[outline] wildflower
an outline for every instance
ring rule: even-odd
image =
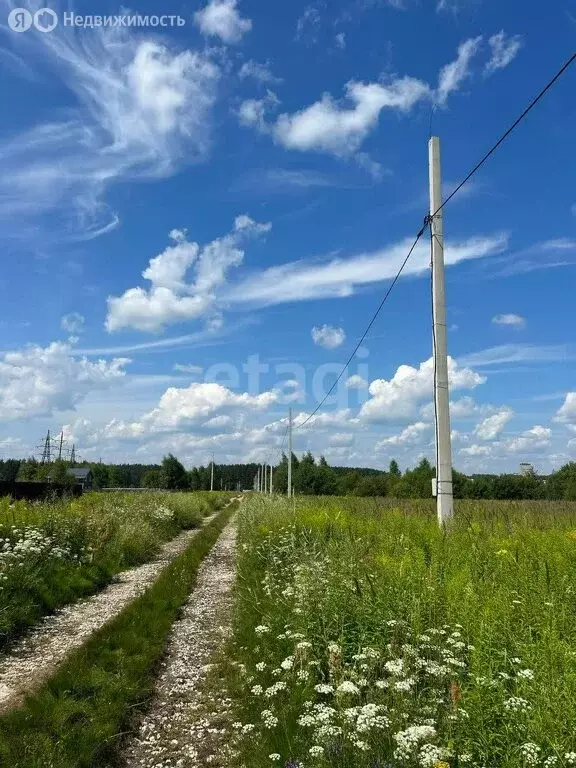
[[[269,710],[262,710],[261,715],[265,727],[269,729],[274,728],[278,723],[278,718]]]
[[[410,692],[415,683],[414,678],[406,678],[408,679],[398,681],[394,683],[394,689],[400,692]]]
[[[263,687],[260,685],[254,685],[251,690],[252,694],[257,696],[262,695],[263,691]]]
[[[506,710],[511,711],[526,711],[531,708],[528,701],[521,697],[517,697],[513,696],[508,699],[504,701],[504,706]]]
[[[274,683],[271,687],[267,688],[264,695],[268,698],[272,698],[274,696],[279,692],[286,689],[287,685],[285,681],[279,681]]]
[[[533,670],[529,669],[526,669],[518,671],[517,676],[519,678],[529,680],[533,680],[534,678],[534,674]]]
[[[370,748],[369,747],[367,743],[361,740],[355,740],[353,743],[356,748],[362,751],[366,751]]]
[[[282,758],[281,757],[279,753],[272,753],[269,755],[269,759],[274,762],[278,761]]]
[[[538,763],[539,759],[540,748],[534,743],[527,742],[520,747],[522,754],[527,765],[535,765]]]
[[[260,636],[266,634],[270,632],[270,628],[268,626],[264,625],[258,625],[254,630],[256,635]]]
[[[357,694],[360,692],[358,687],[354,683],[350,681],[344,681],[337,687],[336,691],[340,693],[351,694]]]
[[[313,746],[309,749],[309,754],[313,757],[322,757],[324,753],[324,750],[322,746],[317,745]]]
[[[315,691],[322,694],[329,694],[333,692],[334,690],[333,686],[328,684],[319,684],[315,686]]]
[[[266,663],[264,662],[260,662],[255,665],[256,670],[260,672],[264,671],[266,667]]]
[[[565,761],[570,765],[576,765],[576,752],[566,752],[564,756]]]
[[[402,659],[395,659],[385,663],[384,667],[390,674],[399,676],[403,674],[404,670],[404,663]]]
[[[289,656],[283,660],[280,665],[282,669],[287,671],[292,669],[292,668],[294,664],[294,658],[293,656]]]

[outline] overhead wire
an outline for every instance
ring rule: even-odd
[[[442,210],[469,181],[492,155],[504,142],[535,106],[566,71],[576,59],[576,51],[563,65],[532,100],[519,116],[500,137],[436,210],[431,214],[425,216],[423,225],[419,231],[406,256],[388,289],[356,346],[346,362],[338,376],[322,400],[310,415],[300,424],[293,429],[301,429],[315,416],[334,390],[346,371],[348,367],[376,320],[400,277],[418,242],[434,216],[438,215]],[[430,125],[432,122],[433,110],[431,114]]]

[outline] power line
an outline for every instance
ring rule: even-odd
[[[576,53],[574,53],[564,64],[553,77],[531,102],[521,114],[505,132],[462,181],[443,202],[442,204],[432,215],[437,215],[446,205],[480,168],[486,161],[507,138],[529,113],[576,59]]]
[[[344,374],[353,358],[363,342],[382,309],[394,287],[401,275],[419,240],[426,228],[427,221],[420,230],[387,291],[359,341],[344,366],[342,370],[322,400],[316,408],[301,424],[296,426],[295,429],[300,429],[316,414],[333,391]]]
[[[374,323],[401,275],[419,240],[429,223],[432,216],[436,216],[465,185],[522,121],[564,73],[576,59],[576,53],[574,53],[534,98],[519,116],[468,174],[458,185],[434,213],[425,217],[424,224],[418,233],[407,255],[358,343],[335,381],[315,410],[299,425],[294,429],[300,429],[313,418],[334,390]]]

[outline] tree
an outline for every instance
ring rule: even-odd
[[[147,488],[152,488],[159,489],[163,487],[163,474],[162,469],[158,468],[156,469],[150,469],[145,472],[142,479],[142,485]]]
[[[171,454],[163,458],[161,471],[162,477],[162,487],[171,490],[182,490],[187,488],[188,484],[188,480],[186,470],[179,460]]]
[[[74,485],[75,481],[74,477],[69,472],[69,468],[66,462],[61,460],[56,460],[51,466],[49,477],[51,482],[56,484],[68,486]]]
[[[397,477],[401,477],[401,472],[398,464],[396,460],[392,459],[389,466],[389,473],[392,477],[396,478]]]
[[[36,481],[38,478],[38,470],[39,466],[38,461],[32,457],[20,463],[18,474],[16,479],[20,482],[27,482]]]
[[[109,474],[109,470],[106,465],[100,463],[91,465],[91,469],[93,477],[94,490],[100,490],[104,488],[110,487]]]

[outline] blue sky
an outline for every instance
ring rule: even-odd
[[[216,0],[192,5],[141,3],[128,11],[110,3],[49,6],[60,15],[55,30],[15,32],[7,26],[12,4],[1,4],[0,97],[5,107],[0,134],[0,234],[3,249],[0,379],[0,454],[27,456],[49,428],[64,435],[88,459],[155,461],[171,450],[189,464],[206,463],[212,450],[220,461],[275,460],[281,447],[290,405],[298,425],[307,418],[356,344],[427,213],[429,129],[441,137],[444,191],[449,192],[575,49],[576,3],[494,3],[487,0],[361,0],[277,3]],[[448,313],[454,464],[465,471],[513,471],[525,460],[544,473],[576,457],[576,397],[573,293],[576,258],[576,192],[573,185],[576,73],[574,66],[445,210]],[[429,241],[424,237],[336,394],[295,438],[295,448],[325,455],[334,464],[385,467],[394,456],[403,467],[432,454]],[[62,18],[72,10],[79,15],[174,14],[186,22],[177,27],[70,27]]]

